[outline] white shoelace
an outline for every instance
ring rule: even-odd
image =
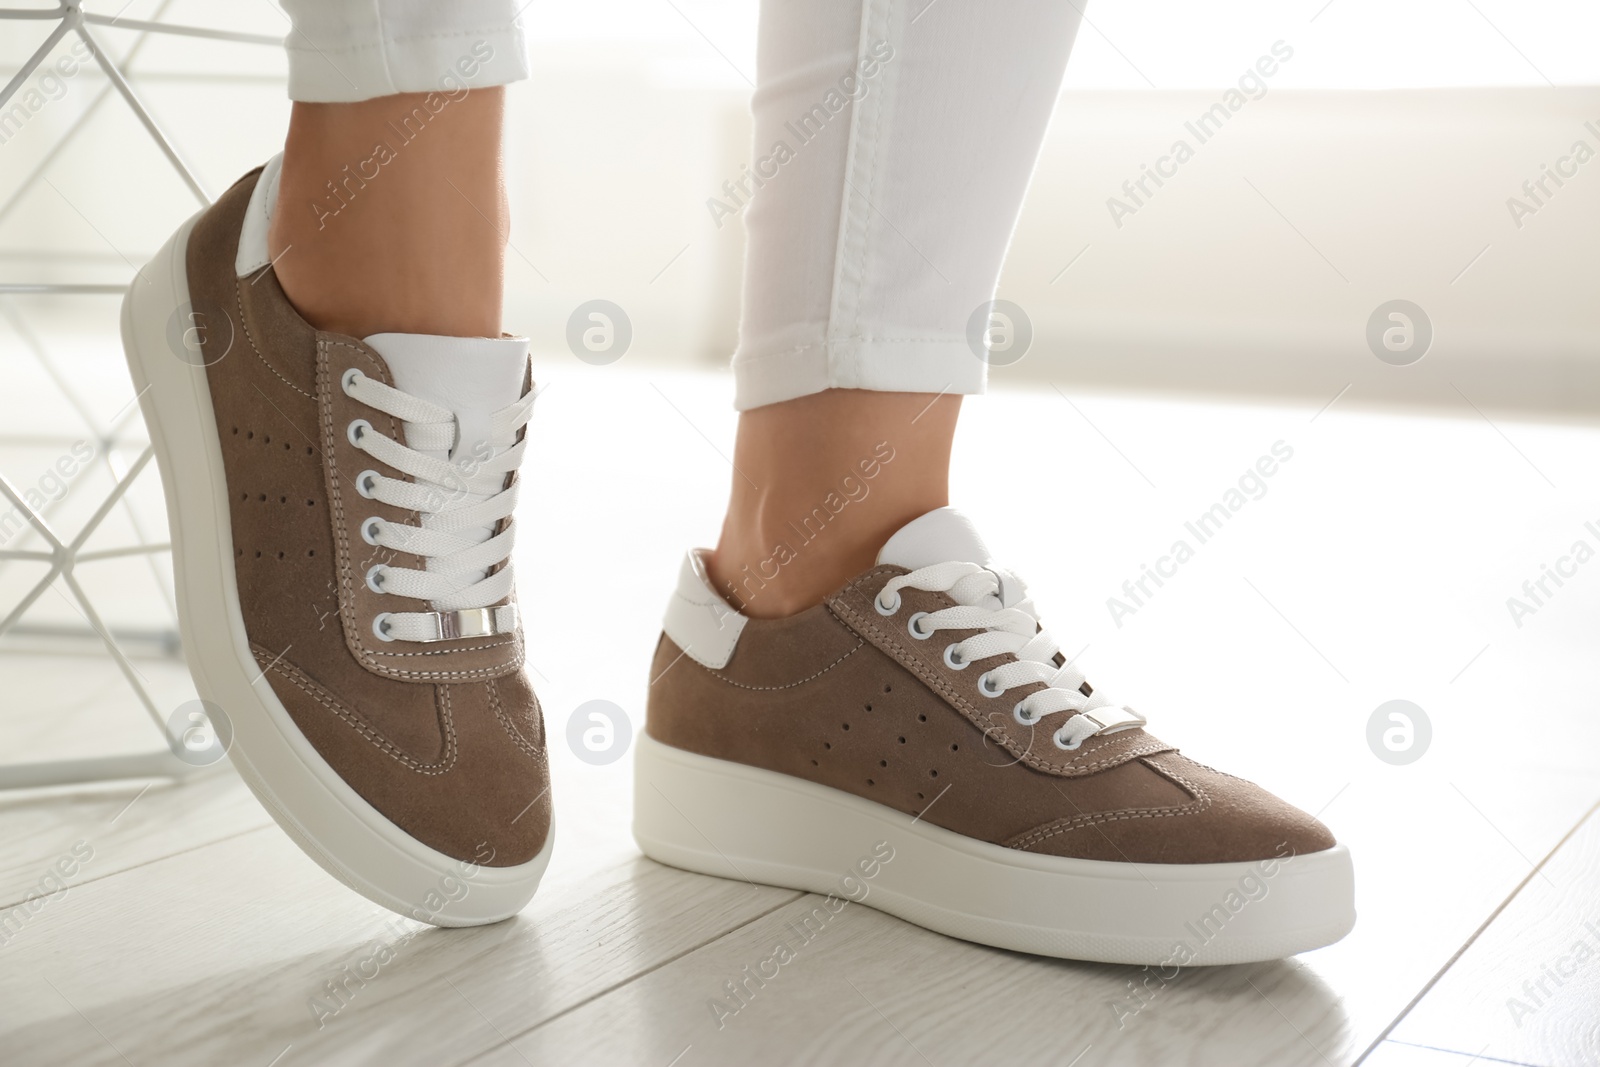
[[[1086,677],[1076,663],[1055,664],[1061,648],[1043,627],[1020,579],[1005,570],[956,561],[927,566],[888,580],[873,602],[879,615],[892,616],[901,608],[900,588],[946,592],[959,606],[913,614],[906,623],[912,638],[925,641],[940,630],[985,630],[944,648],[944,663],[959,671],[972,662],[1005,653],[1014,654],[1015,660],[989,670],[975,680],[983,698],[997,699],[1013,688],[1038,682],[1048,686],[1019,700],[1012,711],[1017,722],[1032,727],[1051,714],[1072,712],[1052,736],[1057,748],[1075,751],[1088,737],[1146,725],[1144,716],[1113,701],[1097,689],[1085,694]]]
[[[374,634],[384,640],[433,641],[508,632],[516,627],[513,606],[489,607],[510,594],[513,584],[511,556],[515,526],[510,522],[496,535],[491,528],[514,513],[517,483],[505,488],[506,475],[519,468],[526,445],[516,435],[531,419],[534,391],[491,415],[488,441],[465,444],[467,455],[456,463],[427,453],[448,454],[457,447],[457,419],[451,410],[396,389],[350,368],[340,379],[344,392],[361,403],[405,422],[406,445],[376,431],[369,421],[357,418],[346,430],[350,441],[360,450],[414,480],[408,481],[365,470],[354,479],[359,495],[419,514],[420,525],[412,526],[371,517],[361,523],[361,535],[369,544],[424,557],[426,571],[379,563],[367,570],[366,583],[376,592],[429,601],[434,612],[384,612],[373,619]]]

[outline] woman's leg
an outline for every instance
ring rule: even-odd
[[[749,202],[745,303],[736,368],[742,412],[730,509],[708,583],[703,553],[686,557],[652,666],[647,728],[635,743],[635,838],[647,856],[692,870],[818,892],[833,890],[946,934],[1014,950],[1121,963],[1240,961],[1287,955],[1338,940],[1354,923],[1352,865],[1326,827],[1255,786],[1190,760],[1143,730],[1144,715],[1115,701],[1045,630],[1022,580],[992,558],[972,522],[943,503],[959,394],[981,391],[986,364],[966,342],[969,319],[986,326],[999,268],[1058,88],[1076,19],[1073,3],[901,0],[764,0],[754,176],[764,182]],[[1264,909],[1198,947],[1172,935],[1234,884],[1247,884],[1292,855],[1298,875],[1280,876]],[[987,463],[1037,462],[992,441]]]
[[[504,244],[509,226],[502,151],[504,84],[526,76],[526,54],[514,4],[497,0],[470,0],[445,4],[385,3],[353,5],[315,0],[285,0],[294,26],[287,39],[293,109],[268,244],[278,278],[297,309],[316,327],[358,337],[391,332],[452,336],[500,336]]]
[[[946,503],[948,463],[961,394],[982,392],[987,367],[968,342],[968,320],[992,295],[1055,99],[1079,18],[1075,6],[1041,0],[993,5],[917,0],[764,0],[761,16],[752,193],[745,217],[748,239],[740,345],[734,361],[741,415],[730,506],[710,571],[719,588],[753,617],[781,617],[810,606],[871,563],[882,542],[909,519]],[[777,543],[820,506],[831,512],[825,533],[776,556]],[[860,463],[876,459],[876,474],[862,481]],[[852,473],[859,488],[840,487]]]
[[[295,103],[268,240],[279,282],[300,313],[317,328],[357,337],[392,332],[453,336],[494,337],[500,335],[504,250],[509,221],[502,170],[503,87],[476,89],[438,110],[408,143],[397,134],[419,109],[427,115],[427,93],[404,94],[351,103]]]

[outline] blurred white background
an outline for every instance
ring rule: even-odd
[[[1587,414],[1600,381],[1596,238],[1600,236],[1600,161],[1586,165],[1518,228],[1506,202],[1583,139],[1600,151],[1600,7],[1573,1],[1443,0],[1395,5],[1368,0],[1200,5],[1154,1],[1090,4],[1001,288],[1035,323],[1034,349],[999,378],[1324,397],[1351,383],[1350,402],[1462,404],[1450,382],[1501,407]],[[754,78],[755,0],[626,0],[589,6],[534,2],[527,8],[535,76],[512,90],[513,214],[507,325],[560,352],[566,316],[581,301],[601,296],[625,307],[636,327],[630,364],[715,366],[728,359],[736,332],[740,227],[715,227],[705,202],[750,159],[747,79]],[[40,182],[32,171],[107,85],[87,68],[0,145],[0,280],[126,280],[195,203],[118,100],[101,106]],[[273,47],[158,37],[131,62],[134,83],[212,194],[277,150],[286,124],[283,57]],[[1260,99],[1251,101],[1135,215],[1114,223],[1107,204],[1278,40],[1294,50]],[[270,0],[133,0],[120,15],[280,35],[288,23]],[[1435,344],[1423,363],[1401,370],[1373,360],[1362,335],[1373,308],[1396,297],[1419,303],[1434,323]],[[1,22],[0,71],[13,73],[50,24]],[[33,300],[32,312],[76,321],[91,303]],[[138,35],[108,27],[99,36],[122,55]]]

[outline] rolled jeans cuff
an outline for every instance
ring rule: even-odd
[[[294,101],[327,103],[354,102],[402,93],[450,92],[508,84],[529,77],[528,51],[522,28],[508,8],[505,22],[488,24],[476,29],[444,29],[391,36],[379,23],[335,26],[293,10],[301,5],[287,5],[295,15],[295,27],[284,39],[289,63],[289,96]]]
[[[736,386],[735,408],[743,411],[831,389],[857,389],[877,391],[971,395],[985,392],[988,365],[975,355],[965,337],[946,338],[850,338],[799,344],[770,352],[740,352],[734,362]]]

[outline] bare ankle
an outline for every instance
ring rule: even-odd
[[[752,617],[784,617],[813,606],[873,563],[884,541],[909,520],[948,503],[948,463],[960,397],[850,390],[833,390],[743,413],[735,451],[734,487],[722,534],[710,564],[711,578],[730,603]]]
[[[406,94],[347,104],[295,104],[269,236],[269,250],[283,291],[304,317],[318,328],[360,337],[387,331],[461,336],[499,336],[503,284],[503,250],[510,221],[501,176],[502,88],[444,93]]]

